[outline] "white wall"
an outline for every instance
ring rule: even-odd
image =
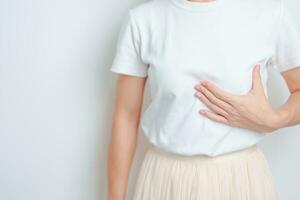
[[[117,36],[121,21],[127,9],[141,2],[137,0],[126,1],[112,0],[26,0],[0,0],[0,200],[105,200],[106,186],[106,162],[108,136],[110,132],[116,76],[109,72],[108,68],[114,55]],[[300,135],[300,126],[280,130],[261,143],[264,149],[274,175],[281,200],[300,200],[300,192],[297,187],[300,176],[300,151],[299,147]],[[273,105],[278,105],[284,101],[288,94],[282,78],[277,72],[272,71],[270,81],[270,93]],[[128,197],[132,195],[137,172],[146,149],[147,143],[144,136],[140,134],[140,140],[130,179]],[[295,14],[300,5],[296,0],[288,0]],[[149,103],[149,93],[147,92],[144,106]]]

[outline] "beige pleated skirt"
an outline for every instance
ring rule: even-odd
[[[274,200],[277,196],[271,172],[264,154],[257,144],[249,148],[225,154],[215,157],[210,157],[202,155],[190,156],[186,156],[170,153],[151,145],[145,156],[139,172],[134,193],[134,200]]]

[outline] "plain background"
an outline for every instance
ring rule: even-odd
[[[108,70],[114,56],[117,37],[121,22],[128,9],[142,2],[138,0],[121,1],[117,0],[26,0],[0,0],[0,199],[7,200],[105,200],[107,186],[106,181],[106,166],[108,138],[110,134],[116,76]],[[299,170],[300,166],[300,126],[281,129],[260,143],[266,155],[275,178],[280,200],[300,200],[299,182],[300,178]],[[269,86],[270,98],[275,106],[279,105],[287,99],[288,91],[284,81],[276,70],[270,71]],[[133,191],[137,173],[148,144],[141,131],[135,160],[132,168],[128,192],[129,200]],[[300,4],[298,0],[286,0],[295,18]],[[149,87],[147,86],[143,110],[149,103]]]

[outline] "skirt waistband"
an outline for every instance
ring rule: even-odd
[[[167,159],[171,159],[183,161],[196,162],[220,162],[234,159],[238,159],[249,156],[253,153],[255,152],[261,154],[262,154],[262,152],[260,148],[257,144],[255,144],[247,148],[227,153],[212,157],[207,155],[197,155],[187,156],[179,154],[168,152],[150,143],[150,147],[148,152],[163,157]]]

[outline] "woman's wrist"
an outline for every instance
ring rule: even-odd
[[[118,188],[114,187],[110,187],[108,190],[108,200],[125,200],[126,194],[126,190],[120,189],[123,187],[118,186]]]
[[[108,200],[125,200],[125,195],[124,194],[120,194],[113,192],[109,192],[108,195]]]
[[[293,114],[292,110],[291,110],[284,106],[280,106],[282,107],[276,108],[274,113],[275,114],[271,115],[270,119],[271,123],[270,121],[271,126],[274,130],[274,131],[288,126],[290,121],[291,121]]]

